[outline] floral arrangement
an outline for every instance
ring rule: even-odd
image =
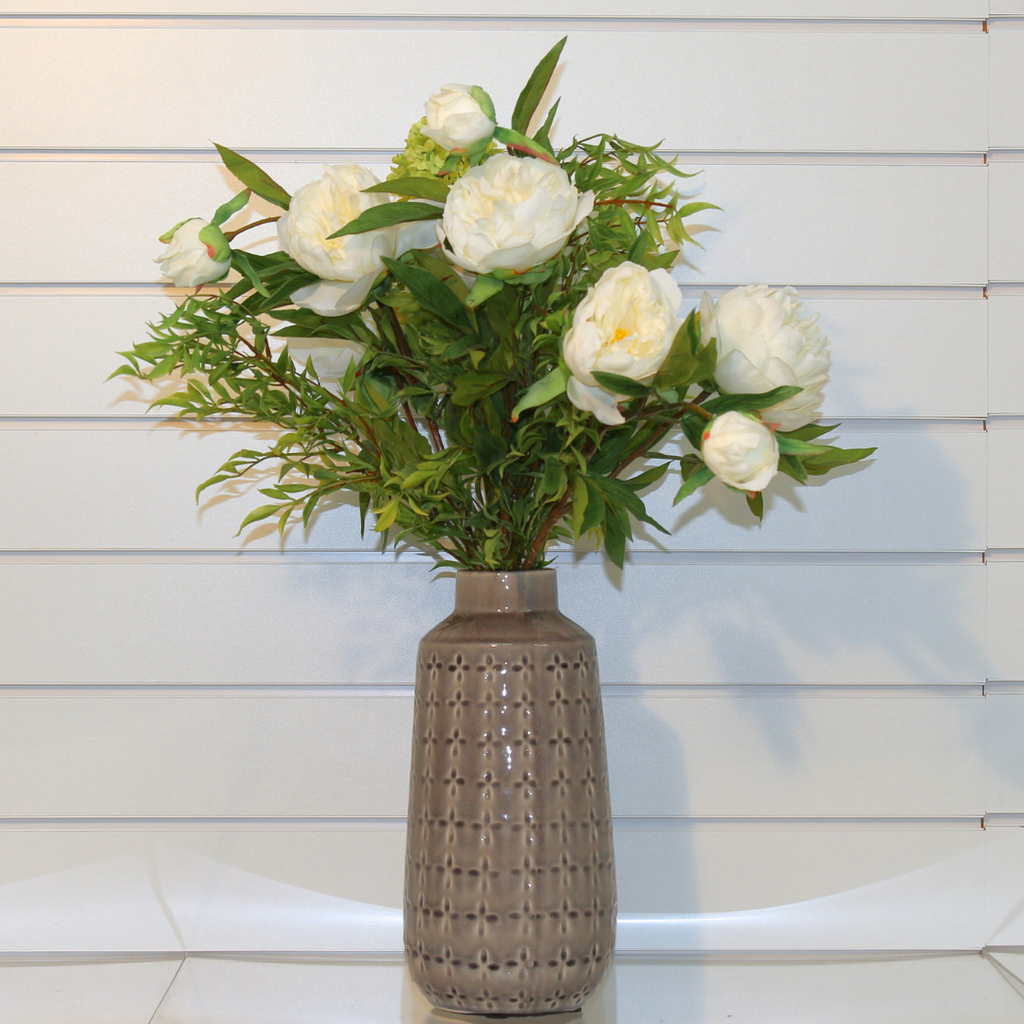
[[[322,500],[343,491],[357,494],[364,528],[370,511],[383,541],[416,538],[437,552],[439,566],[487,570],[533,569],[549,564],[551,542],[593,534],[620,567],[634,519],[667,532],[648,515],[641,494],[673,468],[679,475],[677,503],[715,479],[744,496],[754,516],[763,516],[763,491],[780,471],[800,482],[867,457],[874,449],[845,450],[817,441],[833,427],[814,424],[829,368],[828,342],[792,289],[742,286],[683,315],[681,291],[669,271],[689,236],[685,221],[711,205],[682,197],[676,183],[685,175],[653,148],[602,133],[556,148],[550,139],[558,101],[535,132],[529,130],[561,53],[563,38],[535,68],[506,127],[501,127],[491,98],[480,86],[446,85],[433,95],[383,183],[361,165],[333,166],[291,195],[249,159],[218,145],[224,164],[246,187],[207,220],[190,217],[163,235],[162,271],[179,287],[196,288],[135,347],[115,374],[173,381],[172,391],[153,403],[199,419],[221,413],[275,425],[281,432],[267,450],[240,450],[196,492],[270,463],[277,479],[240,527],[276,516],[282,532],[294,513],[306,524]],[[275,219],[281,251],[260,255],[234,244],[238,234]],[[256,195],[284,212],[229,231],[223,227]],[[200,289],[233,273],[238,278],[200,295]]]

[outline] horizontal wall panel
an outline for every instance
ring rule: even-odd
[[[1024,148],[1024,110],[1021,103],[1021,96],[1024,92],[1024,31],[999,30],[996,22],[996,30],[990,33],[990,147],[1014,149]]]
[[[1024,548],[1024,524],[1020,512],[1024,499],[1024,428],[1020,425],[1005,427],[996,420],[988,430],[988,534],[990,548]]]
[[[122,906],[117,879],[106,866],[131,862],[151,865],[152,884],[179,924],[202,914],[203,907],[187,897],[199,889],[194,879],[225,879],[217,888],[235,895],[223,936],[226,948],[283,948],[284,936],[273,932],[272,920],[261,908],[269,903],[295,907],[312,892],[336,899],[397,908],[402,904],[405,830],[327,828],[291,829],[83,831],[80,827],[69,831],[3,832],[3,858],[0,873],[0,950],[45,949],[70,940],[70,914],[62,922],[58,904],[83,906],[100,901]],[[677,828],[660,831],[619,826],[615,829],[615,845],[619,911],[626,913],[709,913],[747,910],[800,902],[870,885],[982,849],[988,840],[983,830],[920,828]],[[123,928],[97,915],[92,926],[83,914],[77,948],[127,948]],[[19,892],[32,886],[44,925],[32,930],[12,912]],[[155,902],[138,896],[139,914],[158,911]],[[42,911],[48,902],[58,908],[54,918]],[[239,929],[232,942],[227,927]]]
[[[292,26],[274,33],[246,28],[0,28],[0,91],[17,99],[0,110],[0,135],[13,147],[203,147],[211,138],[237,147],[401,149],[410,124],[423,116],[423,102],[443,81],[480,82],[494,98],[499,122],[508,125],[519,92],[537,61],[559,37],[562,31],[473,30],[431,33],[429,47],[417,29],[305,28]],[[984,151],[987,45],[983,33],[790,32],[773,34],[768,46],[761,32],[581,32],[571,34],[556,87],[563,98],[557,142],[602,131],[682,150]],[[622,66],[624,39],[633,54],[628,82],[604,69]],[[210,104],[210,68],[215,70],[226,105]],[[61,53],[61,75],[46,73],[53,52]],[[345,76],[334,88],[323,88],[343,66]],[[167,87],[167,68],[175,68],[173,89]]]
[[[990,179],[990,280],[995,281],[1019,282],[1024,281],[1024,248],[1021,244],[1021,239],[1024,235],[1024,162],[995,162],[989,165]]]
[[[0,797],[1,816],[261,816],[404,815],[406,808],[412,698],[4,697],[0,726],[0,770],[9,784]],[[981,815],[984,801],[985,701],[980,698],[620,697],[604,701],[614,813],[618,815],[780,816]]]
[[[878,447],[871,460],[802,486],[781,473],[768,488],[762,524],[749,514],[744,498],[715,481],[678,506],[671,504],[681,480],[674,471],[644,497],[650,514],[673,532],[669,537],[648,528],[639,533],[634,547],[692,550],[881,550],[980,551],[986,547],[985,473],[986,447],[1011,434],[964,430],[851,432],[828,438],[843,447]],[[234,536],[247,511],[268,500],[256,490],[277,482],[274,464],[241,484],[207,490],[197,507],[194,490],[240,448],[269,447],[268,433],[226,428],[222,431],[198,430],[173,422],[147,430],[0,430],[0,462],[11,480],[31,479],[42,465],[61,482],[66,498],[56,502],[54,492],[28,490],[0,521],[0,549],[278,549],[277,519],[248,528],[241,539]],[[354,494],[323,510],[310,530],[302,530],[300,516],[286,543],[293,549],[369,549],[380,545],[372,526],[361,539]],[[993,482],[1005,478],[1002,454],[993,463]],[[692,451],[681,438],[667,451]],[[992,511],[993,522],[1002,523],[1000,506]]]
[[[1017,296],[991,295],[988,301],[989,320],[988,365],[989,410],[992,415],[1024,415],[1024,389],[1020,386],[1024,377],[1024,295]]]
[[[1024,562],[1008,561],[1004,562],[991,562],[986,566],[987,586],[988,678],[996,680],[1024,681],[1024,633],[1019,626],[1024,619]]]
[[[424,564],[308,565],[80,562],[70,560],[47,564],[0,564],[0,680],[7,682],[284,682],[371,683],[412,681],[415,643],[452,608],[452,580],[443,577],[431,582]],[[629,565],[623,574],[600,564],[564,564],[560,572],[561,607],[597,637],[605,682],[969,682],[985,679],[985,580],[994,565]],[[1005,634],[1020,635],[1011,619]]]
[[[694,267],[681,266],[676,275],[683,285],[764,281],[802,285],[983,285],[987,280],[988,172],[1018,165],[730,165],[711,165],[693,186],[726,211],[701,214],[692,230],[707,252],[690,247],[686,255]],[[0,190],[21,198],[5,215],[6,244],[0,256],[0,280],[27,282],[159,281],[159,271],[152,260],[163,250],[156,238],[185,216],[210,215],[239,185],[213,163],[0,162]],[[293,190],[321,174],[321,164],[276,164],[271,169],[284,187]],[[961,230],[951,248],[946,222],[935,212],[955,208]],[[265,228],[253,232],[253,244],[277,237]],[[83,239],[102,239],[102,245],[83,243]]]
[[[588,18],[611,18],[620,21],[649,18],[867,19],[983,19],[989,12],[987,0],[647,0],[624,11],[622,5],[608,0],[593,0],[584,11],[572,0],[522,0],[513,11],[496,0],[443,0],[382,0],[372,3],[362,0],[240,0],[221,0],[216,9],[218,14],[276,16],[324,15],[333,17],[500,18],[514,25],[517,18],[574,18],[585,25]],[[30,16],[110,14],[167,15],[210,15],[210,6],[200,0],[105,0],[97,4],[54,2],[34,5]],[[992,0],[994,14],[1024,12],[1018,0]],[[26,15],[25,0],[1,0],[0,13]]]
[[[820,325],[831,340],[832,369],[822,414],[826,417],[981,417],[987,413],[985,369],[986,312],[1015,308],[1021,312],[993,331],[990,346],[1007,360],[1023,348],[1018,337],[1024,329],[1024,298],[981,299],[977,299],[845,298],[806,298],[807,309],[821,314]],[[146,339],[146,322],[174,308],[172,299],[149,295],[0,295],[0,343],[7,372],[0,378],[0,414],[8,416],[137,416],[144,412],[153,394],[123,377],[104,380],[120,361],[114,353]],[[1024,413],[1024,399],[1008,373],[993,371],[990,387],[1017,400]],[[700,302],[700,290],[685,290],[684,309]]]
[[[992,694],[986,698],[987,720],[988,774],[987,810],[992,813],[1024,814],[1024,743],[1020,740],[1024,732],[1024,694]]]
[[[1019,945],[1022,835],[1018,829],[952,833],[848,830],[841,832],[760,829],[756,831],[676,831],[693,839],[676,865],[677,884],[662,874],[673,869],[671,847],[666,846],[650,885],[663,880],[666,909],[651,913],[626,909],[638,863],[628,840],[639,833],[618,831],[615,841],[619,890],[619,955],[624,960],[679,961],[698,951],[764,951],[780,950],[788,963],[819,959],[811,950],[890,950],[962,950]],[[49,833],[44,847],[30,834],[7,833],[8,863],[28,876],[0,885],[0,959],[33,953],[37,962],[72,945],[86,954],[116,948],[124,959],[142,957],[149,951],[235,951],[254,957],[329,960],[329,953],[398,953],[401,933],[400,882],[390,883],[398,898],[386,906],[334,895],[347,874],[359,876],[371,848],[379,850],[390,874],[401,875],[402,833],[359,832],[360,855],[327,831],[279,833],[284,845],[267,845],[268,832],[247,832],[228,850],[215,833]],[[109,911],[132,903],[152,937],[142,946]],[[716,910],[713,891],[731,872],[739,877]],[[828,892],[789,902],[763,905],[765,899],[820,892],[825,878]],[[287,847],[309,840],[298,854],[285,858]],[[317,889],[294,884],[298,879],[324,883]],[[679,900],[686,912],[667,909]],[[803,866],[810,880],[797,880]],[[815,853],[826,863],[809,863]],[[664,837],[650,834],[649,845]]]
[[[902,1024],[1003,1024],[1019,1019],[1021,998],[982,957],[977,956],[881,961],[778,963],[617,963],[604,983],[584,1006],[582,1021],[591,1024],[612,1020],[624,1024],[714,1024],[729,1020],[776,1024],[811,1021],[817,1024],[847,1024],[851,1021],[898,1021]],[[418,1024],[436,1019],[422,995],[416,991],[400,963],[367,965],[280,963],[262,964],[232,960],[189,958],[152,1024],[261,1020],[294,1021],[316,1020],[320,1024],[372,1024],[379,1021]]]

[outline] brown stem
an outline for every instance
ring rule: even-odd
[[[529,549],[523,565],[524,570],[532,569],[542,554],[548,537],[553,529],[571,507],[571,492],[567,491],[562,500],[555,505],[544,521]]]
[[[240,234],[253,228],[278,221],[280,217],[268,217],[241,227],[231,232],[225,232],[225,236],[229,242]]]

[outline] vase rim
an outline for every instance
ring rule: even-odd
[[[458,570],[456,576],[455,614],[524,614],[535,612],[558,610],[557,591],[557,574],[553,568],[532,570],[483,571],[477,570]]]

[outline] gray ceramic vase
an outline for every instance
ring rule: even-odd
[[[594,638],[558,611],[555,570],[505,573],[458,572],[454,613],[429,632],[420,643],[417,669],[405,884],[405,952],[412,977],[435,1007],[457,1012],[520,1015],[576,1010],[596,988],[610,964],[614,943],[616,896],[606,752]]]

